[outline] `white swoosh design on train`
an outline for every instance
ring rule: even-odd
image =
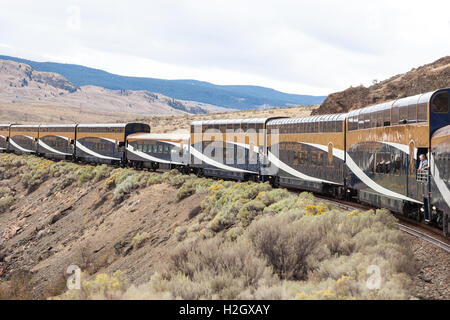
[[[48,150],[53,153],[64,155],[70,155],[72,154],[62,152],[55,149],[49,146],[40,139],[38,139],[38,143],[44,148]]]
[[[226,170],[237,172],[253,173],[257,173],[258,172],[254,172],[237,168],[236,168],[229,166],[223,164],[207,157],[193,147],[191,145],[190,151],[192,155],[201,160],[213,166],[217,167],[221,169]]]
[[[229,141],[224,141],[227,143],[234,144],[236,145],[250,150],[250,145],[242,143]],[[255,145],[254,146],[254,152],[259,153],[259,147]]]
[[[391,146],[395,148],[400,150],[409,155],[410,152],[409,147],[408,145],[401,144],[397,143],[381,141],[378,141],[378,143],[386,144]],[[417,159],[417,148],[415,148],[414,153],[414,159]]]
[[[317,178],[309,176],[298,171],[283,162],[277,157],[269,151],[268,152],[268,160],[280,169],[290,174],[299,178],[307,181],[320,182],[324,182],[332,184],[340,184],[338,183],[332,182],[330,181]]]
[[[434,163],[434,159],[431,153],[430,152],[431,158],[430,156],[431,164],[431,171],[432,177],[434,180],[438,189],[443,197],[443,198],[449,207],[450,207],[450,192],[446,185],[446,183],[441,179],[440,174],[440,173],[437,167]]]
[[[0,150],[6,150],[6,148],[0,147]],[[0,137],[6,139],[6,137],[2,135],[0,135]]]
[[[181,165],[182,163],[171,161],[169,161],[162,159],[154,157],[148,154],[138,150],[134,150],[133,147],[132,147],[128,145],[127,148],[128,151],[140,157],[147,159],[151,161],[162,163],[173,164],[179,164]]]
[[[359,167],[350,156],[349,154],[345,152],[346,157],[345,160],[347,167],[365,184],[372,189],[382,194],[401,199],[413,202],[422,204],[423,202],[418,201],[395,192],[388,189],[378,184],[367,176]],[[344,151],[339,149],[333,148],[333,154],[342,160],[344,160]],[[317,144],[307,143],[303,143],[315,147],[324,151],[328,151],[328,146],[321,145]]]
[[[16,148],[24,152],[30,153],[34,153],[34,151],[33,150],[29,150],[22,147],[16,143],[14,141],[11,137],[9,140],[12,145]]]
[[[102,155],[95,152],[91,150],[83,145],[78,141],[76,143],[76,148],[78,148],[84,152],[96,157],[103,159],[112,160],[122,160],[119,158],[111,157]]]

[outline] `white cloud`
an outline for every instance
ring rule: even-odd
[[[251,84],[265,86],[288,92],[304,94],[324,94],[343,89],[351,85],[370,84],[373,79],[380,80],[432,61],[450,53],[450,6],[447,1],[395,1],[379,0],[375,2],[318,0],[313,2],[293,1],[233,1],[216,0],[176,1],[91,1],[83,0],[66,2],[44,1],[21,1],[1,0],[3,9],[0,13],[0,39],[11,46],[6,53],[27,58],[82,64],[120,74],[174,79],[187,78],[208,81],[220,84]]]

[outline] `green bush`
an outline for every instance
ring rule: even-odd
[[[6,210],[10,207],[14,200],[14,197],[10,195],[7,195],[0,198],[0,213],[5,211]]]
[[[138,178],[137,174],[134,174],[130,175],[125,178],[119,183],[114,191],[113,200],[116,205],[122,202],[131,192],[132,191],[138,187],[137,178]]]
[[[207,192],[212,184],[213,184],[213,180],[212,179],[202,178],[198,178],[192,175],[187,179],[186,179],[182,186],[178,189],[176,197],[178,202],[196,193]]]

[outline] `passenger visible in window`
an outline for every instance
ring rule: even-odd
[[[426,171],[428,168],[428,162],[427,158],[425,154],[421,154],[419,158],[420,158],[420,161],[418,171]]]

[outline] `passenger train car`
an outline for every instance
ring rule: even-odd
[[[335,196],[343,196],[345,183],[344,174],[345,159],[341,156],[345,145],[345,114],[334,114],[299,118],[277,119],[268,122],[268,151],[267,155],[268,161],[278,169],[276,175],[272,177],[274,184],[286,187],[291,187],[323,193]]]
[[[127,158],[131,165],[136,168],[148,168],[154,171],[159,168],[173,169],[173,168],[182,170],[186,169],[189,163],[189,134],[162,134],[140,133],[128,135],[126,148],[127,154]]]
[[[233,119],[217,120],[195,121],[191,123],[191,133],[190,150],[191,160],[190,164],[194,171],[201,175],[234,179],[251,180],[257,180],[261,174],[260,170],[261,164],[259,155],[264,153],[266,142],[266,126],[268,121],[276,118],[252,118],[250,119]]]
[[[39,125],[17,125],[15,124],[10,126],[9,145],[9,149],[18,154],[25,154],[36,153],[38,136],[39,136]]]
[[[450,88],[404,98],[351,111],[346,114],[336,114],[297,118],[265,118],[192,121],[190,132],[185,134],[152,134],[148,125],[138,123],[116,124],[39,125],[0,125],[0,150],[18,153],[35,153],[48,157],[69,159],[71,154],[76,161],[127,165],[154,170],[161,168],[176,168],[183,172],[212,177],[242,180],[269,181],[274,185],[300,189],[366,203],[379,207],[383,207],[438,226],[448,235],[450,210]],[[429,164],[427,169],[418,170],[420,154],[427,156]]]
[[[134,123],[120,123],[118,124],[77,124],[76,129],[75,159],[87,162],[98,162],[110,164],[125,164],[127,161],[125,148],[127,136],[138,132],[147,133],[151,132],[148,124]]]
[[[71,160],[74,158],[75,148],[75,134],[76,124],[59,124],[55,125],[39,125],[39,135],[37,147],[37,154],[54,159],[60,159]]]

